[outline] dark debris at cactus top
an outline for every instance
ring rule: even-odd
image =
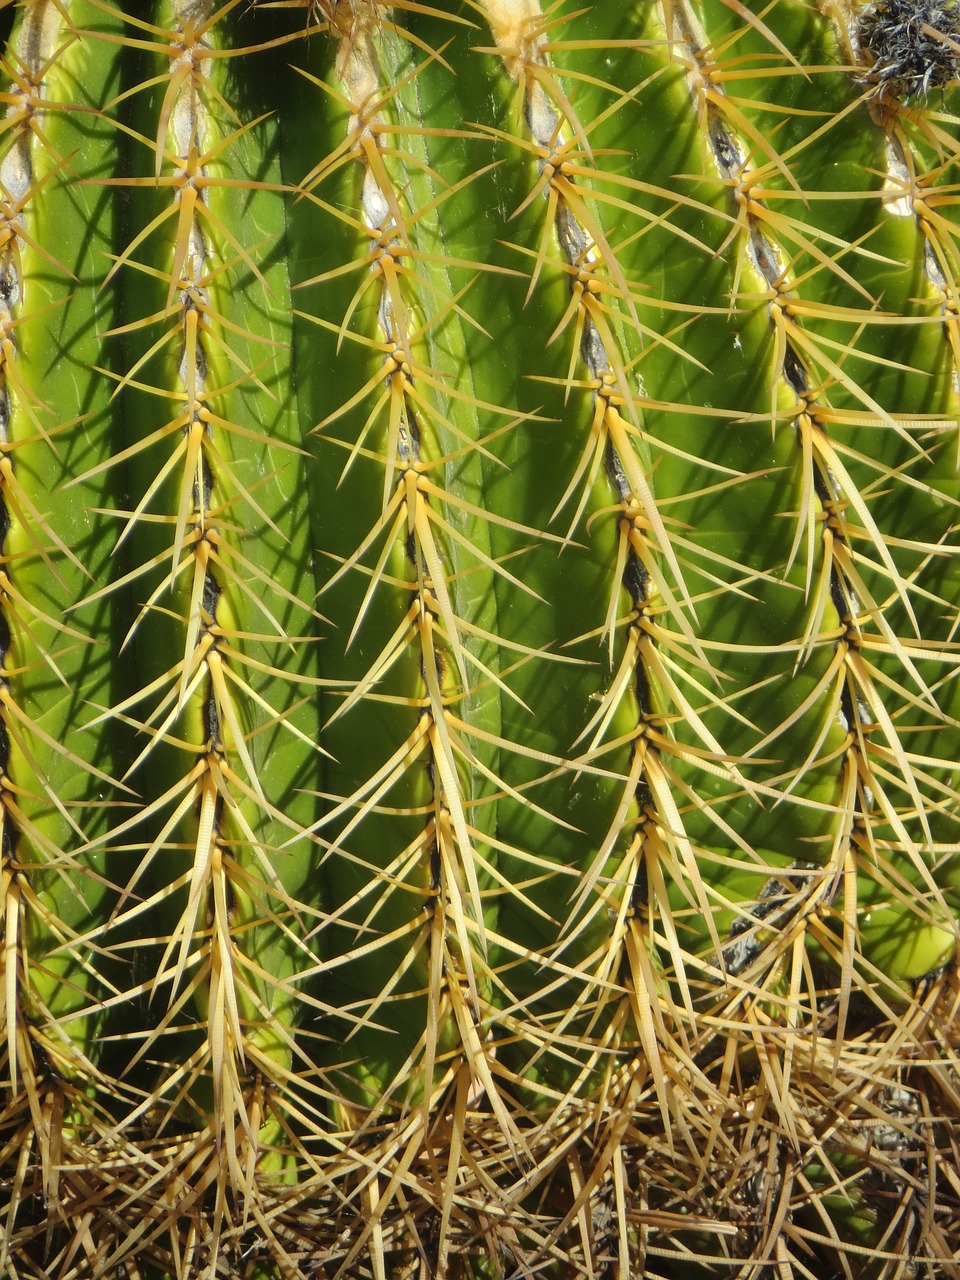
[[[874,85],[879,96],[905,99],[925,95],[934,89],[942,89],[960,78],[960,6],[954,4],[924,3],[920,0],[877,0],[863,9],[857,24],[857,36],[865,61],[872,56],[874,62],[865,75],[866,82]]]

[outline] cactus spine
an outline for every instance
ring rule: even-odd
[[[960,704],[958,696],[958,286],[954,16],[923,3],[614,3],[214,0],[3,0],[7,113],[0,157],[0,452],[5,1089],[0,1129],[7,1225],[1,1268],[16,1276],[703,1276],[952,1274],[959,1226],[956,1050]]]

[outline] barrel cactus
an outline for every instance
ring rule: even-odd
[[[960,908],[960,430],[959,11],[927,0],[556,0],[1,0],[5,116],[0,149],[0,800],[3,918],[2,1276],[20,1277],[617,1277],[890,1277],[960,1275],[960,1090],[956,966]]]

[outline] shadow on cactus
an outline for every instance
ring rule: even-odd
[[[0,0],[7,110],[0,154],[0,644],[0,811],[3,900],[2,1275],[13,1277],[371,1277],[938,1277],[958,1274],[957,956],[960,899],[960,569],[957,562],[960,351],[955,15],[949,6],[814,4],[473,2]]]

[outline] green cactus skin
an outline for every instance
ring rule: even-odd
[[[272,1086],[281,1086],[295,1058],[290,1029],[304,1003],[288,984],[311,955],[303,935],[316,921],[306,882],[315,862],[306,840],[287,850],[283,842],[315,813],[303,762],[320,751],[315,678],[308,669],[312,607],[296,593],[310,566],[307,529],[294,497],[305,485],[291,392],[278,383],[277,354],[290,344],[290,304],[286,268],[279,257],[255,266],[250,254],[274,243],[283,225],[272,130],[250,131],[226,103],[236,87],[228,61],[217,57],[225,33],[194,4],[158,4],[149,28],[156,33],[123,96],[130,101],[129,174],[113,180],[132,193],[126,246],[106,275],[123,293],[123,321],[109,337],[138,345],[118,385],[128,396],[123,442],[105,465],[124,469],[136,508],[117,512],[128,568],[107,590],[136,595],[124,647],[135,656],[128,688],[100,722],[122,714],[137,725],[142,743],[125,776],[142,790],[144,807],[111,833],[142,838],[130,851],[127,888],[139,897],[121,905],[110,926],[134,937],[162,937],[148,963],[151,1013],[126,1072],[145,1059],[164,1064],[147,1099],[158,1131],[210,1118],[208,1158],[240,1190],[258,1159],[276,1175],[288,1163],[275,1145],[283,1128]],[[254,187],[234,185],[233,172],[258,174]],[[154,522],[143,539],[133,533],[144,520]]]
[[[878,1277],[953,1274],[960,1221],[956,1010],[960,869],[960,539],[960,269],[953,17],[901,0],[864,11],[844,0],[614,2],[302,0],[0,0],[7,112],[0,140],[0,574],[0,816],[4,913],[3,1276],[298,1277]]]
[[[3,658],[0,682],[0,841],[4,950],[5,1136],[22,1170],[33,1161],[50,1223],[68,1216],[61,1202],[59,1159],[72,1134],[96,1131],[106,1120],[97,1047],[110,977],[83,937],[108,915],[115,894],[102,844],[94,853],[89,842],[103,837],[109,808],[124,796],[110,779],[114,744],[83,729],[87,702],[110,698],[111,611],[102,605],[89,616],[93,631],[77,625],[70,611],[108,571],[109,535],[90,514],[109,492],[101,482],[78,485],[75,503],[57,497],[65,481],[99,456],[110,390],[93,370],[111,314],[110,299],[96,296],[95,256],[110,249],[113,213],[97,185],[78,185],[72,157],[83,151],[87,177],[95,183],[109,173],[113,132],[98,112],[115,85],[117,62],[89,43],[76,43],[65,15],[53,5],[32,5],[21,12],[7,48],[8,94],[0,164],[2,335],[0,339],[0,503]],[[83,3],[75,13],[108,33],[111,23]],[[7,1267],[9,1237],[5,1233],[0,1266]]]

